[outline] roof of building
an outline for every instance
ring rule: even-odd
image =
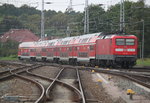
[[[0,38],[0,41],[3,42],[7,42],[9,40],[20,42],[25,42],[38,41],[39,39],[36,35],[29,30],[27,29],[12,29],[2,35]]]

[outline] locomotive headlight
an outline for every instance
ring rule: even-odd
[[[135,49],[127,49],[127,51],[131,52],[135,52]]]
[[[115,51],[123,51],[123,49],[121,48],[116,48]]]

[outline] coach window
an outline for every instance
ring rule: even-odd
[[[92,45],[90,45],[90,50],[94,50],[94,46]]]
[[[77,47],[74,47],[74,50],[77,51]]]
[[[116,45],[125,45],[125,43],[124,39],[116,39]]]
[[[69,47],[69,51],[72,51],[72,47]]]
[[[42,52],[46,52],[46,48],[42,48]]]
[[[35,49],[30,49],[30,52],[35,52],[33,50]]]
[[[126,39],[126,45],[134,45],[135,44],[135,40],[133,39]]]

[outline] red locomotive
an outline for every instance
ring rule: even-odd
[[[95,33],[93,34],[89,34],[78,36],[62,38],[63,39],[57,39],[44,41],[34,42],[24,42],[19,45],[18,58],[21,59],[30,59],[34,61],[34,60],[51,61],[58,63],[62,63],[67,62],[72,65],[75,64],[88,64],[94,66],[94,65],[103,66],[108,66],[106,67],[113,66],[128,67],[133,66],[135,65],[137,56],[137,40],[136,36],[132,35],[119,35],[115,34],[105,35],[102,33]]]

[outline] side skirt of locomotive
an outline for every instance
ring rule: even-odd
[[[136,63],[137,56],[135,55],[96,55],[96,65],[103,67],[114,67],[114,68],[118,67],[125,68],[129,68],[135,65]]]

